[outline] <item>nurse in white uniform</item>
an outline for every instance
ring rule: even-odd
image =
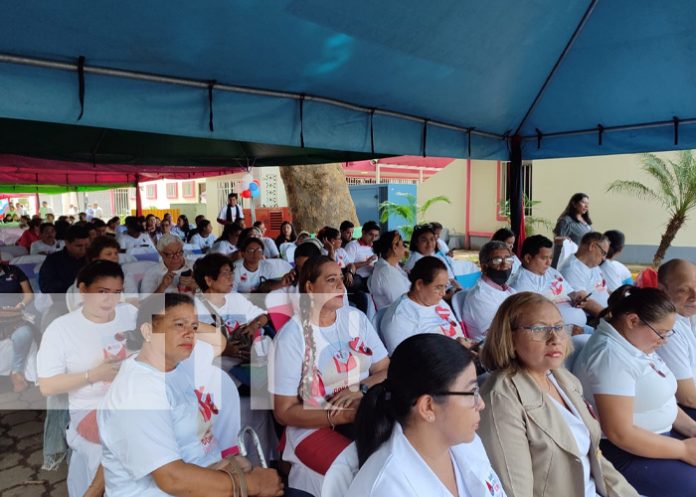
[[[425,334],[413,336],[401,343],[394,353],[388,371],[387,380],[371,388],[361,403],[356,419],[356,443],[360,468],[349,489],[346,497],[381,497],[385,496],[416,497],[505,497],[500,480],[491,466],[482,444],[476,434],[481,412],[485,406],[479,394],[475,368],[470,353],[454,341],[440,335]]]

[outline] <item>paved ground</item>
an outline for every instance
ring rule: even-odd
[[[62,497],[67,496],[66,482],[67,464],[63,463],[58,471],[44,471],[40,469],[42,464],[42,436],[45,413],[41,408],[44,402],[35,386],[20,395],[12,393],[7,377],[0,377],[0,497]]]

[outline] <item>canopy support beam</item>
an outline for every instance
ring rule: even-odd
[[[588,21],[597,4],[597,0],[592,0],[576,28],[545,80],[531,105],[524,116],[515,133],[516,135],[520,134],[522,128],[526,123],[528,119],[534,111],[542,98],[551,81],[569,52]]]
[[[510,225],[512,230],[515,235],[515,244],[514,251],[518,252],[525,237],[524,226],[524,194],[522,164],[522,138],[518,135],[514,135],[509,139],[510,147],[510,161],[508,175],[508,184],[510,199]]]
[[[135,188],[136,212],[136,216],[141,216],[142,214],[142,202],[140,190],[140,175],[136,174],[135,179]]]

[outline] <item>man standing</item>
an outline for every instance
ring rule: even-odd
[[[228,195],[228,200],[227,205],[223,206],[217,218],[217,222],[222,225],[232,224],[244,219],[244,215],[242,210],[238,204],[238,196],[235,192]]]

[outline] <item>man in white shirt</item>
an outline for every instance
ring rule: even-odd
[[[168,234],[161,237],[157,245],[157,249],[161,256],[162,261],[146,271],[141,282],[140,289],[140,294],[163,293],[193,293],[197,287],[196,283],[192,275],[192,270],[187,264],[184,256],[183,243],[178,237]]]
[[[125,220],[126,232],[116,237],[123,251],[126,252],[131,249],[141,247],[150,247],[154,248],[150,237],[145,234],[143,227],[136,216],[128,216]]]
[[[374,241],[379,237],[380,231],[379,225],[373,221],[367,221],[362,228],[362,234],[360,238],[352,241],[346,245],[345,249],[349,258],[355,266],[357,270],[357,275],[365,279],[365,284],[367,279],[371,274],[373,269],[373,265],[377,258],[372,247]]]
[[[50,223],[42,223],[40,226],[40,234],[39,232],[40,239],[31,244],[30,251],[30,255],[49,255],[62,249],[64,245],[62,240],[56,241],[56,230],[54,225]]]
[[[238,196],[235,192],[228,195],[228,203],[222,207],[217,217],[217,222],[222,225],[232,224],[236,222],[241,225],[241,222],[244,218],[244,214],[242,209],[238,204]]]
[[[668,339],[657,351],[677,379],[677,387],[676,398],[683,410],[696,420],[696,334],[690,318],[696,315],[696,265],[687,260],[679,259],[673,259],[661,265],[658,271],[658,280],[659,288],[667,294],[677,310],[677,316],[674,328],[675,334]]]
[[[587,299],[583,307],[586,313],[596,318],[607,305],[609,294],[606,283],[599,267],[607,255],[610,243],[608,238],[599,232],[591,232],[584,235],[576,253],[565,260],[559,269],[559,271],[572,287],[577,291],[585,291]]]
[[[511,275],[513,259],[510,251],[504,242],[496,241],[488,241],[481,249],[479,253],[479,260],[481,267],[482,276],[475,286],[469,293],[462,308],[462,319],[466,336],[471,339],[478,341],[483,340],[499,307],[506,298],[516,292],[507,283]]]
[[[582,299],[586,296],[586,292],[576,292],[573,288],[557,270],[551,267],[553,256],[553,241],[542,235],[534,235],[525,239],[521,250],[522,266],[511,277],[509,283],[517,292],[529,291],[543,295],[554,303],[558,308],[566,324],[572,324],[579,327],[586,325],[587,318],[584,312],[579,306],[585,305]]]

